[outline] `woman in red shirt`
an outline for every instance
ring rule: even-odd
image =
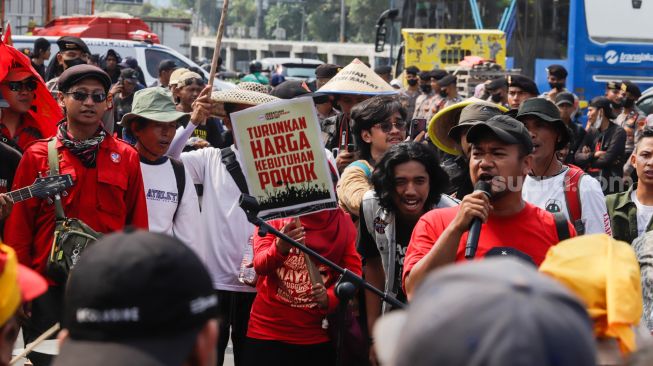
[[[322,277],[324,285],[312,284],[305,257],[300,251],[284,241],[275,238],[271,233],[262,238],[257,236],[254,240],[254,267],[259,276],[257,283],[257,296],[252,307],[247,336],[246,365],[334,365],[335,351],[331,344],[327,331],[326,316],[336,310],[338,300],[335,294],[335,284],[339,274],[313,260]],[[282,219],[270,221],[271,225],[341,266],[361,275],[361,260],[355,249],[356,229],[348,215],[340,209],[333,209],[303,216],[297,219]]]

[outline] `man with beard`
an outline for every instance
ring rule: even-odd
[[[533,98],[538,96],[539,92],[537,87],[533,80],[527,77],[520,75],[510,75],[507,77],[508,87],[508,100],[509,108],[516,111],[523,102],[528,99]]]
[[[451,263],[465,260],[465,246],[472,221],[477,218],[483,221],[475,257],[484,257],[488,255],[514,255],[538,265],[542,262],[549,248],[559,242],[559,236],[566,235],[557,231],[557,219],[550,213],[524,201],[522,197],[522,182],[532,169],[532,154],[533,144],[527,129],[519,121],[507,116],[494,116],[485,123],[478,124],[468,129],[467,138],[471,145],[470,175],[473,183],[485,181],[491,184],[491,198],[484,191],[476,191],[464,197],[459,206],[430,211],[421,217],[413,232],[404,262],[403,282],[409,301],[413,292],[429,273],[438,268]],[[575,236],[575,229],[566,221],[567,231],[571,236]]]
[[[373,285],[403,302],[407,301],[401,285],[404,257],[413,228],[422,215],[432,209],[455,206],[457,201],[443,194],[448,182],[446,174],[439,165],[437,154],[426,145],[413,142],[405,142],[391,147],[379,162],[371,178],[374,189],[365,193],[360,211],[357,250],[365,262],[363,272],[366,279]],[[366,292],[366,309],[368,329],[372,330],[377,319],[388,310],[378,297],[370,292]],[[369,359],[374,365],[376,357],[372,352]]]

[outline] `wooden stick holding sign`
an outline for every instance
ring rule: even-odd
[[[216,42],[213,55],[208,84],[212,89],[215,76],[216,76],[218,65],[218,59],[220,55],[221,49],[221,43],[228,11],[228,0],[223,0],[223,6],[220,20],[219,24],[216,38]]]

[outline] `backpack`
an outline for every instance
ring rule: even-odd
[[[568,213],[568,217],[576,230],[578,235],[583,235],[585,232],[585,228],[582,219],[582,209],[580,195],[580,180],[586,173],[578,167],[573,165],[568,165],[569,168],[565,174],[564,181],[564,192]]]
[[[178,194],[177,206],[173,218],[173,222],[176,217],[176,215],[181,204],[182,199],[185,188],[185,167],[181,161],[173,158],[169,158],[172,166],[176,181],[177,188]]]

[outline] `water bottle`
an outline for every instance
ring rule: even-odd
[[[245,246],[244,250],[244,254],[241,262],[239,275],[238,278],[241,283],[251,286],[256,286],[257,275],[253,267],[254,266],[248,267],[248,264],[252,263],[254,254],[253,251],[253,235],[251,235],[248,240]]]

